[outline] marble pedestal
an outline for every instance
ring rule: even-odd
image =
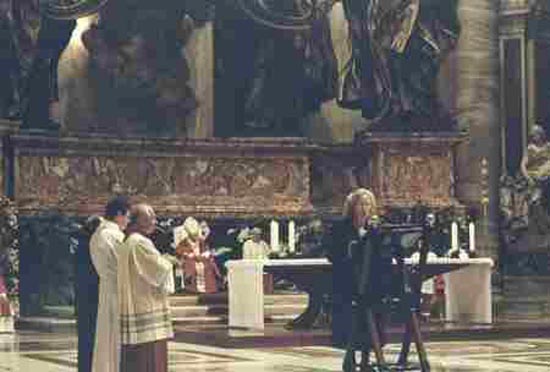
[[[363,149],[368,160],[366,165],[368,177],[367,183],[373,191],[381,205],[395,207],[401,206],[410,207],[420,202],[431,207],[447,207],[451,205],[458,205],[455,195],[455,166],[456,146],[465,139],[459,132],[427,132],[391,133],[366,133],[362,135],[358,142]]]

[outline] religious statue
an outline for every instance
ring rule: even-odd
[[[23,113],[28,105],[28,90],[24,88],[28,81],[36,50],[37,35],[40,19],[37,0],[0,0],[0,79],[2,83],[0,87],[0,117],[11,120],[21,120]]]
[[[256,26],[257,35],[263,35],[264,41],[258,44],[255,51],[253,71],[255,72],[245,104],[245,125],[253,127],[268,128],[280,133],[300,135],[300,120],[309,114],[318,111],[322,103],[335,97],[337,77],[337,65],[331,43],[328,20],[324,18],[315,22],[310,30],[298,31],[286,31],[267,29],[260,26]],[[285,71],[279,75],[277,71]]]
[[[184,131],[187,116],[193,112],[198,103],[190,84],[190,73],[183,49],[193,29],[194,21],[186,9],[186,3],[164,0],[153,2],[142,0],[120,0],[109,2],[101,8],[99,22],[84,33],[82,37],[83,42],[90,54],[90,75],[97,84],[95,100],[97,107],[97,121],[93,131],[116,133],[120,135],[147,135],[174,136],[179,131]]]
[[[531,180],[535,180],[544,177],[550,176],[550,143],[547,138],[546,132],[542,126],[535,125],[532,129],[527,149],[527,153],[522,160],[520,172],[523,176]]]
[[[501,179],[500,201],[503,224],[503,236],[508,246],[514,245],[519,247],[523,245],[523,239],[529,239],[529,246],[534,247],[544,243],[537,242],[541,237],[544,241],[550,230],[550,144],[544,129],[538,125],[534,125],[531,131],[526,153],[521,162],[519,171],[514,175],[506,175]]]
[[[550,143],[547,138],[545,131],[541,126],[535,125],[532,129],[531,135],[527,149],[527,154],[522,161],[521,166],[521,174],[525,177],[528,182],[529,188],[529,217],[539,233],[547,234],[550,229]]]
[[[372,129],[388,130],[394,128],[400,130],[437,130],[450,122],[442,119],[443,114],[438,106],[436,98],[435,83],[442,60],[455,45],[459,35],[459,26],[457,18],[457,0],[343,0],[352,40],[352,55],[344,75],[339,100],[341,107],[362,110],[363,116],[375,124]]]
[[[235,95],[236,100],[220,100],[216,103],[221,106],[223,112],[234,112],[236,131],[242,136],[303,136],[301,126],[305,118],[319,110],[323,102],[335,98],[337,89],[337,61],[333,50],[327,11],[312,12],[310,1],[293,0],[269,1],[240,0],[232,4],[224,4],[227,8],[219,11],[223,32],[219,33],[219,61],[221,88],[230,87],[227,94]]]
[[[1,117],[13,120],[21,120],[23,128],[57,129],[59,125],[54,112],[58,104],[58,78],[57,69],[60,55],[68,44],[76,23],[76,19],[97,9],[105,1],[85,0],[0,0],[0,21],[2,52],[0,63],[3,85],[0,89],[0,111]]]
[[[3,83],[0,89],[0,117],[10,119],[16,119],[20,116],[19,109],[18,70],[18,63],[15,46],[13,40],[11,31],[12,25],[11,1],[5,0],[0,0],[0,47],[2,51],[0,55],[0,79]]]

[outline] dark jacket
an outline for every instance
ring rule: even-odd
[[[89,249],[89,244],[90,238],[100,223],[99,218],[94,217],[87,220],[79,232],[78,236],[77,265],[77,279],[76,298],[77,318],[78,340],[78,372],[87,372],[91,371],[92,357],[94,347],[98,301],[98,287],[99,279],[91,260]]]
[[[383,311],[383,298],[389,293],[391,284],[391,251],[386,249],[382,241],[382,234],[377,230],[371,229],[361,238],[353,226],[350,218],[344,218],[335,222],[326,235],[325,244],[327,255],[333,266],[332,336],[333,346],[345,348],[352,344],[356,347],[367,348],[370,343],[370,338],[367,325],[362,312],[368,305],[374,312]],[[352,302],[356,302],[357,306],[352,306]]]

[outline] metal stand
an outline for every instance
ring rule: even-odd
[[[387,226],[381,226],[383,232],[391,234],[392,255],[397,262],[397,270],[392,273],[392,281],[395,280],[400,286],[398,294],[391,294],[398,297],[394,299],[399,303],[398,310],[404,315],[405,323],[405,331],[402,337],[402,347],[396,364],[390,365],[386,363],[383,352],[378,325],[374,317],[372,295],[368,291],[372,271],[373,255],[377,254],[375,247],[364,245],[362,269],[359,278],[358,295],[353,305],[352,336],[343,361],[343,372],[385,371],[396,370],[400,371],[409,370],[408,359],[411,341],[414,341],[420,362],[420,371],[429,372],[430,368],[426,350],[423,343],[418,314],[420,306],[421,290],[423,275],[429,249],[428,243],[431,230],[431,225],[427,223],[422,226],[409,226],[405,227]],[[422,233],[418,243],[420,254],[418,265],[413,266],[411,270],[407,269],[404,262],[403,248],[394,240],[398,233],[410,233],[413,232]],[[366,325],[370,340],[370,350],[357,350],[354,344],[353,332],[357,329],[361,329],[361,325]],[[369,356],[371,348],[375,356],[375,364],[369,363]],[[355,356],[360,351],[362,356],[361,361],[357,362]]]

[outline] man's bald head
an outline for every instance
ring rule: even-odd
[[[155,231],[156,221],[156,216],[154,211],[152,207],[147,204],[141,203],[133,206],[131,212],[131,219],[130,223],[133,230],[146,235],[150,234]]]

